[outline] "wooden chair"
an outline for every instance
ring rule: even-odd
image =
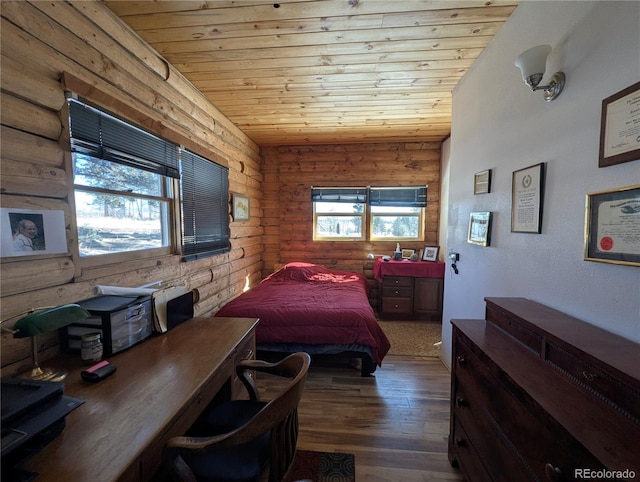
[[[168,441],[164,453],[164,462],[170,469],[174,480],[185,481],[237,482],[260,481],[279,482],[285,477],[292,465],[296,450],[298,427],[297,408],[302,395],[311,357],[306,353],[299,352],[290,355],[275,364],[253,359],[241,361],[235,369],[249,394],[249,400],[232,400],[216,406],[202,416],[187,436],[175,437]],[[268,373],[291,379],[287,386],[271,401],[261,401],[251,371]]]

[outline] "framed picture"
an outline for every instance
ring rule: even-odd
[[[640,185],[626,187],[587,194],[586,203],[584,260],[593,261],[636,266],[640,266]]]
[[[439,246],[425,246],[422,254],[422,258],[420,258],[424,261],[437,261],[438,258]]]
[[[415,250],[411,249],[403,249],[401,250],[402,254],[402,259],[409,259],[415,252]]]
[[[599,167],[604,167],[640,159],[640,137],[637,132],[640,121],[640,81],[607,98],[602,101],[599,159]]]
[[[473,244],[481,246],[490,246],[492,212],[470,212],[470,217],[467,242]]]
[[[490,192],[491,184],[491,171],[492,170],[488,169],[477,173],[474,176],[474,194],[482,194]]]
[[[2,258],[9,257],[67,253],[67,241],[64,214],[63,210],[33,210],[13,208],[0,208],[0,254]]]
[[[534,233],[541,234],[543,199],[544,177],[544,163],[540,163],[514,172],[513,171],[512,181],[511,232]]]
[[[240,221],[249,220],[250,206],[250,199],[246,196],[236,193],[232,193],[232,205],[233,209],[232,213],[234,221]]]

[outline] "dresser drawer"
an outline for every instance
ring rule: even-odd
[[[412,313],[412,302],[411,298],[392,298],[382,297],[382,312],[387,313]]]
[[[407,287],[411,288],[413,285],[413,280],[411,277],[399,276],[385,276],[383,280],[383,287]]]
[[[412,298],[412,287],[407,287],[399,286],[397,287],[393,286],[389,287],[383,286],[382,296],[388,298],[394,297],[407,298]]]
[[[532,399],[517,386],[495,365],[489,360],[481,360],[476,354],[480,349],[457,330],[454,337],[456,357],[454,369],[453,416],[461,420],[472,440],[483,441],[475,448],[482,459],[493,461],[487,469],[495,480],[574,480],[575,469],[588,469],[596,471],[605,468],[557,422],[552,418]],[[558,479],[547,479],[550,470]],[[548,379],[551,385],[555,380]],[[560,373],[555,378],[561,379]]]
[[[615,405],[638,423],[640,423],[640,392],[632,389],[627,385],[584,360],[576,357],[554,344],[547,343],[546,359],[553,366],[569,376],[579,385],[583,387],[589,392],[595,392],[610,403]]]
[[[492,479],[487,473],[484,467],[480,461],[481,459],[471,442],[470,438],[465,431],[460,422],[456,420],[454,423],[453,430],[449,437],[450,457],[454,466],[458,466],[464,468],[466,472],[473,475],[474,482],[478,482],[491,481]],[[456,455],[452,458],[451,456],[452,452]]]

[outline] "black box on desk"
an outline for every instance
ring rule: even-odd
[[[153,330],[153,314],[151,296],[130,297],[105,295],[85,300],[77,303],[93,316],[67,326],[63,333],[63,347],[73,351],[80,351],[82,335],[90,333],[100,332],[103,345],[104,356],[107,357],[129,348],[149,337]]]

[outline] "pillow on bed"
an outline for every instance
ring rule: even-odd
[[[267,279],[274,280],[307,282],[327,281],[331,282],[357,280],[362,276],[358,273],[354,272],[328,269],[325,266],[301,262],[294,262],[287,264],[263,280],[266,281]]]

